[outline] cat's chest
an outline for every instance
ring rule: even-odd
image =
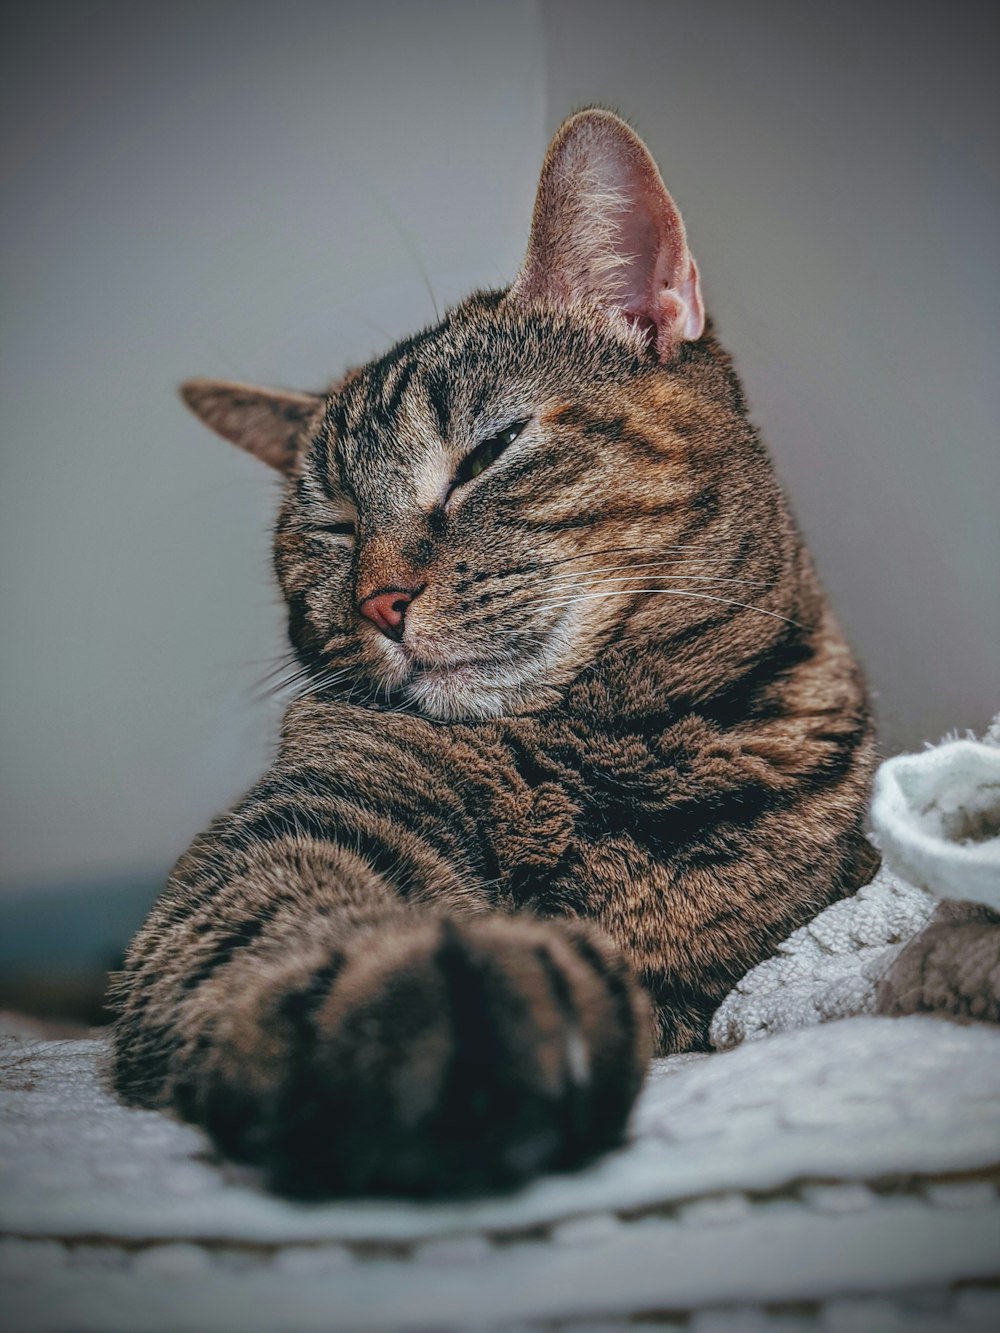
[[[507,770],[508,780],[494,791],[495,800],[484,832],[491,840],[517,903],[544,911],[574,909],[574,883],[590,902],[596,882],[610,879],[619,884],[648,875],[650,866],[663,859],[665,841],[669,841],[669,787],[667,771],[657,750],[656,735],[637,730],[597,731],[576,726],[528,749],[518,748]]]

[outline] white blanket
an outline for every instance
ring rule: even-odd
[[[512,1196],[469,1204],[348,1203],[299,1206],[268,1195],[247,1175],[213,1161],[200,1135],[157,1114],[123,1109],[101,1088],[99,1042],[10,1047],[0,1153],[5,1169],[0,1212],[8,1239],[0,1243],[0,1289],[7,1304],[4,1330],[170,1331],[521,1327],[524,1321],[596,1319],[607,1329],[641,1312],[719,1318],[731,1330],[984,1330],[1000,1320],[1000,1296],[986,1285],[1000,1260],[1000,1207],[994,1170],[1000,1158],[1000,1030],[959,1026],[929,1018],[891,1019],[871,1016],[778,1036],[719,1055],[658,1061],[638,1107],[630,1146],[574,1176],[547,1178]]]
[[[950,740],[916,755],[901,755],[883,764],[877,776],[871,814],[887,861],[898,871],[939,898],[972,901],[1000,911],[1000,714],[996,715],[981,743],[972,738]]]
[[[790,1029],[806,1027],[834,1019],[875,1012],[876,987],[906,943],[928,924],[936,904],[933,898],[883,867],[872,882],[852,897],[835,903],[789,937],[774,956],[755,967],[726,998],[713,1018],[710,1033],[713,1045],[720,1050]]]

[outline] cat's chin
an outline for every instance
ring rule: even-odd
[[[486,661],[469,661],[448,665],[422,665],[417,668],[400,693],[423,715],[444,721],[473,720],[499,716],[515,710],[523,692],[518,674],[508,668],[499,668]]]
[[[487,661],[474,661],[445,666],[427,666],[417,670],[402,690],[404,697],[425,716],[444,721],[478,720],[533,711],[553,701],[558,685],[551,678],[552,664],[545,653],[519,663],[503,664]]]

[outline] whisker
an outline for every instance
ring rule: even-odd
[[[543,572],[571,562],[607,555],[618,556],[633,553],[649,556],[655,556],[660,552],[674,551],[695,553],[700,552],[707,552],[711,558],[720,558],[718,547],[700,547],[683,544],[653,546],[620,546],[582,551],[576,554],[551,560],[541,560],[533,559],[528,563],[508,566],[501,570],[484,572],[489,578],[499,578],[510,577],[516,574]]]
[[[292,669],[295,665],[294,660],[282,664],[270,671],[252,688],[249,696],[252,703],[258,704],[279,696],[299,683],[311,674],[311,668],[299,665],[296,669]],[[273,679],[283,671],[290,673],[278,679]]]
[[[545,611],[565,606],[573,606],[579,601],[605,597],[642,595],[655,593],[720,603],[739,607],[783,621],[802,629],[801,623],[784,615],[732,599],[683,590],[656,588],[639,588],[586,593],[556,601],[534,606],[534,610]]]
[[[300,699],[308,698],[317,693],[331,688],[354,674],[354,666],[339,669],[335,671],[326,671],[312,678],[308,686],[300,690],[296,697]]]
[[[579,586],[594,586],[598,583],[625,583],[631,578],[649,578],[653,577],[681,581],[705,581],[735,583],[748,586],[767,587],[775,586],[775,581],[753,580],[727,576],[709,575],[679,575],[671,573],[659,575],[646,573],[641,575],[637,574],[614,578],[606,576],[591,580],[581,580]],[[550,585],[555,589],[575,586],[571,581],[559,580]]]
[[[611,566],[605,566],[583,571],[588,575],[609,572],[659,568],[666,564],[670,566],[682,565],[729,564],[728,560],[721,558],[669,559],[665,561],[661,560],[645,563],[632,563],[628,562]]]
[[[432,304],[437,322],[440,323],[441,316],[425,265],[416,247],[412,242],[402,223],[386,197],[374,185],[371,181],[363,181],[363,186],[371,197],[382,210],[383,218],[387,221],[418,271]]]

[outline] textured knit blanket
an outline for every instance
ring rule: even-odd
[[[876,1011],[877,987],[904,946],[928,924],[937,905],[931,896],[883,867],[872,882],[851,898],[837,902],[790,936],[774,956],[755,967],[723,1002],[712,1020],[711,1040],[718,1049],[795,1028]]]
[[[916,755],[901,755],[883,764],[877,777],[872,809],[873,818],[887,860],[901,873],[939,898],[972,901],[1000,911],[1000,714],[996,715],[981,742],[971,738],[950,740]]]
[[[886,972],[924,934],[938,894],[997,886],[999,811],[992,788],[1000,748],[954,740],[924,756],[905,756],[882,767],[873,817],[889,866],[853,898],[834,905],[793,936],[727,998],[712,1026],[718,1054],[657,1060],[638,1104],[627,1146],[576,1175],[546,1178],[513,1195],[458,1205],[360,1202],[302,1206],[266,1194],[251,1175],[216,1160],[197,1131],[154,1113],[121,1108],[103,1087],[101,1042],[8,1042],[0,1061],[0,1329],[73,1333],[366,1329],[684,1328],[694,1333],[946,1333],[1000,1328],[1000,1025],[873,1014]],[[946,869],[950,859],[965,875],[960,884]]]
[[[712,1043],[720,1049],[782,1031],[878,1010],[879,990],[900,954],[929,924],[940,899],[981,903],[1000,911],[1000,713],[982,739],[951,739],[913,755],[901,755],[881,765],[876,781],[871,817],[885,862],[873,881],[851,898],[837,902],[790,936],[774,956],[754,968],[725,1000],[714,1017],[711,1030]],[[997,944],[992,942],[989,963],[1000,970]],[[978,984],[987,986],[991,979],[987,967]]]

